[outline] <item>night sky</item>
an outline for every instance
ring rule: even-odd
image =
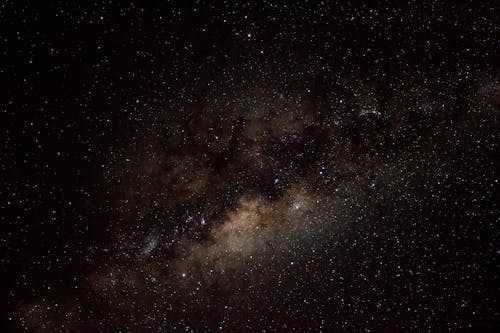
[[[499,224],[500,10],[497,1],[349,1],[154,1],[130,3],[114,1],[8,1],[0,3],[1,147],[0,332],[500,332]]]

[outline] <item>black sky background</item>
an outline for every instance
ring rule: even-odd
[[[34,2],[6,1],[1,8],[1,75],[4,82],[1,119],[2,271],[1,305],[7,331],[18,332],[25,305],[53,299],[78,298],[85,308],[76,326],[60,326],[64,319],[49,312],[42,321],[53,324],[29,326],[28,331],[94,331],[175,331],[187,323],[197,331],[212,331],[221,325],[217,316],[204,315],[197,304],[179,302],[189,313],[173,312],[171,320],[181,326],[146,326],[139,315],[130,323],[103,301],[94,313],[87,278],[105,266],[122,263],[114,254],[116,232],[135,228],[136,221],[123,211],[149,206],[155,190],[138,193],[135,206],[120,206],[127,177],[133,189],[141,188],[143,181],[130,180],[141,164],[156,154],[175,157],[186,152],[196,160],[207,160],[209,172],[236,181],[229,186],[212,179],[199,197],[181,202],[171,199],[168,208],[149,208],[139,231],[124,232],[136,240],[158,227],[169,235],[175,229],[194,242],[205,239],[210,231],[176,225],[186,211],[209,211],[211,228],[223,223],[226,212],[234,210],[241,193],[266,197],[271,202],[279,201],[298,179],[307,178],[308,188],[327,196],[337,184],[360,183],[358,175],[383,178],[377,168],[385,162],[400,166],[403,174],[417,164],[410,191],[390,184],[372,194],[375,208],[361,214],[368,223],[350,224],[336,244],[337,271],[343,271],[347,286],[335,282],[322,290],[313,288],[324,276],[332,253],[327,250],[310,273],[305,263],[295,272],[301,283],[289,282],[290,297],[271,301],[279,311],[244,310],[225,323],[230,331],[283,331],[283,321],[297,331],[445,331],[494,331],[498,329],[498,137],[498,6],[493,2],[346,2],[223,2],[157,1],[129,4],[114,2]],[[255,171],[239,160],[255,140],[242,138],[250,120],[244,115],[232,124],[228,150],[204,149],[205,123],[216,124],[231,110],[210,111],[224,96],[253,96],[249,88],[260,82],[282,83],[285,99],[300,95],[308,102],[305,113],[316,119],[297,134],[288,134],[263,143],[264,155],[275,164]],[[341,96],[353,110],[366,101],[352,87],[368,79],[379,107],[389,115],[365,119],[356,115],[345,116],[340,133],[324,125],[333,121],[330,95]],[[425,81],[431,99],[447,105],[431,115],[403,111],[407,102],[395,102],[395,96]],[[335,145],[355,147],[344,158],[355,166],[338,171],[329,183],[309,176],[323,165]],[[390,264],[381,270],[392,274],[391,263],[406,268],[406,281],[365,278],[379,269],[382,261]],[[204,299],[209,309],[219,309],[228,292],[223,288]],[[352,305],[336,308],[326,301],[332,295],[348,296]],[[375,301],[379,295],[398,311],[388,314],[378,309]],[[160,185],[174,171],[165,171],[143,182]],[[177,258],[176,249],[160,248],[161,258]],[[168,226],[156,226],[154,214],[170,218]],[[304,294],[314,295],[311,306],[298,306]],[[410,124],[398,133],[394,130],[399,116]],[[425,289],[424,296],[407,291],[409,285]],[[283,188],[272,185],[276,177],[283,177]],[[265,317],[258,324],[246,322],[246,318]],[[469,112],[480,99],[479,113]],[[132,164],[120,164],[132,155]],[[424,315],[407,310],[414,306]],[[319,329],[321,320],[331,321]],[[308,254],[298,251],[305,262]],[[296,315],[284,314],[296,308]]]

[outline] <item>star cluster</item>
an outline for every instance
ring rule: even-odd
[[[6,76],[2,109],[2,215],[2,309],[5,332],[437,332],[498,331],[498,128],[500,100],[498,77],[498,10],[493,3],[414,1],[394,3],[279,1],[174,1],[125,4],[111,1],[31,3],[7,2],[0,7],[5,28],[1,33],[2,75]]]

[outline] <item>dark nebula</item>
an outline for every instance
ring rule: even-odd
[[[495,1],[403,1],[391,2],[269,1],[185,1],[136,2],[98,1],[4,1],[1,6],[0,73],[4,82],[1,116],[1,290],[2,332],[499,332],[499,121],[500,99],[499,70],[499,6]]]

